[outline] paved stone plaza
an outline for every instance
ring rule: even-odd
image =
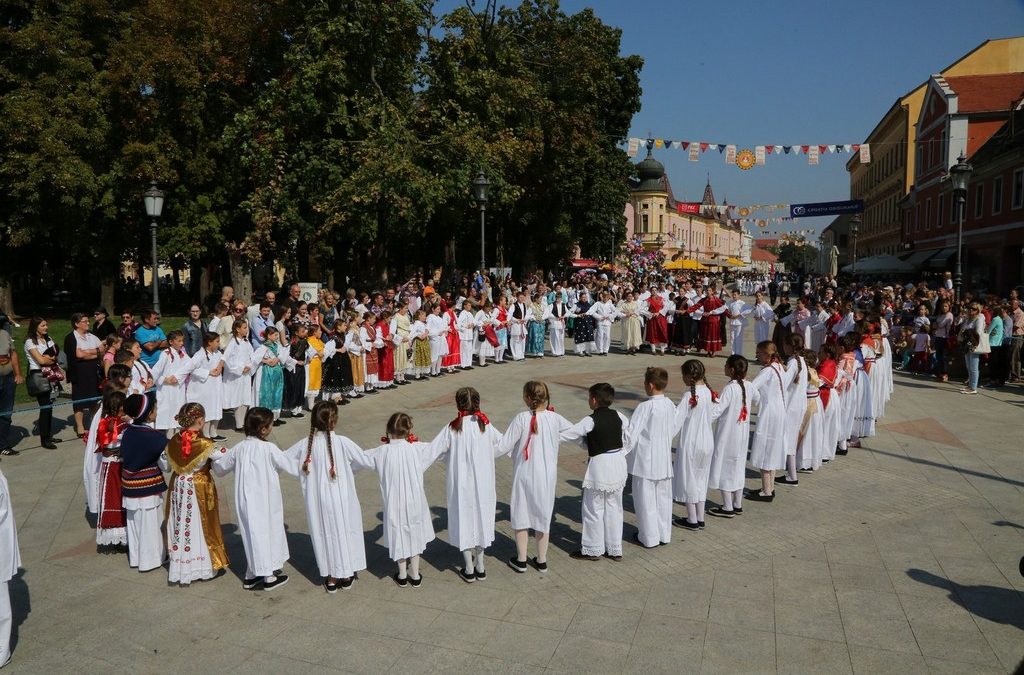
[[[548,573],[515,574],[503,564],[514,550],[508,520],[511,461],[498,459],[498,534],[490,553],[487,581],[467,586],[454,572],[462,556],[445,542],[444,468],[435,465],[427,473],[426,485],[439,538],[426,549],[423,587],[400,589],[393,583],[380,523],[381,500],[375,474],[357,474],[369,565],[352,590],[329,597],[319,584],[298,481],[281,477],[291,551],[288,585],[271,593],[241,590],[244,558],[235,522],[231,478],[219,479],[222,521],[233,566],[228,576],[186,588],[168,588],[165,570],[142,575],[129,569],[124,556],[98,555],[83,509],[82,448],[67,426],[57,452],[21,443],[22,456],[3,461],[18,522],[24,572],[11,583],[15,622],[13,673],[320,672],[602,672],[1003,673],[1013,671],[1024,656],[1024,581],[1017,568],[1024,551],[1024,468],[1020,430],[1024,415],[1024,388],[972,397],[958,395],[955,387],[897,374],[895,395],[874,439],[812,475],[802,475],[799,488],[780,487],[774,504],[748,503],[744,516],[729,520],[709,518],[704,532],[673,531],[673,544],[648,551],[627,542],[623,561],[576,562],[567,555],[578,547],[584,451],[563,444]],[[454,416],[453,391],[473,384],[483,392],[483,409],[501,430],[521,407],[520,386],[528,379],[546,379],[557,410],[574,421],[587,413],[586,387],[601,380],[615,384],[621,409],[632,410],[643,397],[642,375],[648,364],[669,368],[673,399],[680,396],[679,357],[615,356],[532,360],[440,378],[363,399],[343,408],[339,431],[365,446],[376,445],[390,412],[410,411],[420,436],[428,439]],[[277,428],[272,440],[286,448],[308,433],[308,418]],[[724,385],[723,358],[707,361],[714,389]],[[635,532],[631,498],[626,496],[626,541]]]

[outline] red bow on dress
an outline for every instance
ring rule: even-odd
[[[526,445],[524,448],[524,461],[529,461],[529,450],[532,438],[537,432],[538,428],[536,415],[536,411],[531,411],[531,419],[529,433]],[[549,405],[546,410],[551,412],[555,411],[554,407]]]
[[[406,438],[407,442],[413,443],[418,442],[418,437],[414,434],[409,434]],[[381,436],[381,442],[385,444],[389,444],[391,439],[387,435]]]
[[[191,455],[193,441],[198,437],[198,431],[190,430],[185,430],[181,432],[181,447],[183,456],[187,458]]]
[[[478,410],[476,411],[458,411],[457,418],[450,423],[450,427],[454,428],[455,425],[458,420],[464,417],[470,416],[474,416],[486,425],[489,424],[489,420],[485,414]]]

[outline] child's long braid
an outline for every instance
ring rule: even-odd
[[[314,439],[315,430],[312,424],[311,425],[309,435],[308,437],[307,450],[302,466],[303,471],[307,476],[309,473],[309,465],[311,461],[312,448]]]
[[[333,435],[329,430],[325,430],[324,432],[329,459],[329,476],[332,481],[337,478],[335,457],[333,451]]]
[[[741,377],[737,378],[734,378],[739,384],[741,390],[742,398],[742,407],[738,421],[745,421],[747,418],[747,404],[744,379]]]
[[[696,387],[695,389],[696,381],[690,385],[690,394],[691,392],[690,401],[690,407],[697,407],[698,401],[696,394]]]

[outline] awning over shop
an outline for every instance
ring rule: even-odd
[[[737,267],[741,267],[746,264],[743,260],[733,257],[728,257],[727,262],[732,266]]]
[[[953,247],[943,249],[927,260],[927,267],[930,269],[942,269],[951,264],[956,255],[956,248]]]
[[[931,249],[929,250],[915,251],[903,260],[916,268],[920,268],[924,263],[927,260],[937,253],[938,249]]]
[[[707,268],[698,261],[691,259],[676,259],[678,260],[668,261],[663,265],[663,269],[670,270],[706,270]]]

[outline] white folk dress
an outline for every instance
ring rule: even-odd
[[[335,462],[336,478],[330,478],[330,461],[325,433],[317,433],[312,444],[308,474],[301,469],[307,453],[308,439],[301,440],[286,451],[289,461],[297,462],[299,479],[303,490],[309,531],[319,572],[322,577],[347,578],[366,568],[366,562],[362,515],[352,471],[373,468],[372,463],[366,453],[347,437],[329,434]]]
[[[9,637],[12,624],[12,615],[8,583],[18,573],[21,563],[16,527],[7,481],[4,475],[0,470],[0,664],[5,664],[10,656]]]
[[[673,497],[675,501],[685,503],[702,503],[706,498],[711,461],[714,449],[714,441],[711,423],[714,403],[710,389],[705,385],[697,385],[695,391],[697,405],[691,405],[691,392],[684,388],[683,398],[677,407],[676,412],[680,429],[675,449],[673,485]]]
[[[820,381],[815,371],[810,371],[805,396],[805,414],[801,428],[798,442],[797,459],[797,468],[815,470],[820,468],[824,452],[825,437],[824,412],[820,396]]]
[[[254,349],[248,340],[234,337],[229,342],[224,353],[225,368],[223,373],[222,398],[221,406],[225,409],[232,409],[242,406],[253,406],[252,374],[255,369],[254,356]]]
[[[212,457],[214,470],[219,476],[234,470],[234,490],[236,514],[247,561],[246,579],[271,576],[288,560],[289,554],[284,519],[284,511],[278,472],[283,471],[294,475],[298,475],[298,464],[272,443],[249,437],[224,453],[217,453]]]
[[[447,355],[448,353],[448,346],[446,337],[446,333],[448,329],[448,323],[444,317],[431,314],[426,318],[426,327],[429,338],[431,353],[431,360],[434,361]]]
[[[537,532],[549,533],[554,507],[555,488],[560,434],[572,426],[564,417],[552,411],[543,410],[536,413],[536,431],[531,434],[531,421],[534,414],[530,411],[523,411],[514,418],[502,438],[501,454],[511,456],[513,463],[512,489],[510,502],[511,526],[516,530],[532,529]]]
[[[463,417],[461,431],[455,431],[447,424],[432,442],[432,446],[447,463],[446,484],[448,515],[448,541],[461,551],[477,547],[486,548],[494,541],[496,501],[495,478],[495,458],[503,452],[501,446],[502,435],[490,423],[481,432],[475,416]]]
[[[383,527],[390,558],[396,562],[422,553],[428,543],[435,538],[430,511],[423,484],[423,473],[437,458],[440,453],[430,444],[399,439],[393,439],[379,447],[366,451],[366,456],[378,473],[383,503]]]
[[[794,356],[789,359],[786,367],[787,373],[792,371],[792,378],[787,385],[786,394],[786,425],[785,432],[786,456],[795,455],[800,431],[806,410],[806,395],[808,376],[808,369],[805,361],[802,357]]]
[[[856,372],[855,376],[857,381],[858,401],[854,417],[853,435],[862,438],[875,436],[875,412],[873,399],[874,395],[874,371],[875,353],[873,349],[865,345],[861,345],[861,350],[866,364],[871,364],[872,369],[870,373],[863,367]]]
[[[83,466],[83,484],[87,502],[87,508],[89,512],[94,514],[98,513],[99,491],[99,479],[102,462],[102,454],[96,452],[99,423],[103,416],[102,402],[92,416],[86,439]]]
[[[786,430],[787,420],[785,391],[795,376],[795,369],[787,370],[778,363],[772,363],[761,370],[751,384],[757,390],[759,398],[758,415],[748,463],[753,467],[760,470],[777,470],[784,469],[786,465]]]
[[[717,419],[714,434],[714,449],[709,476],[708,487],[726,492],[743,489],[745,482],[745,466],[749,441],[751,412],[760,399],[758,389],[749,382],[744,381],[741,388],[740,382],[733,380],[724,387],[712,412],[712,417]],[[746,412],[744,415],[744,391],[746,398]]]
[[[192,360],[184,350],[176,351],[169,348],[161,351],[159,358],[153,369],[153,377],[155,382],[157,402],[157,413],[155,428],[161,430],[176,429],[179,425],[174,419],[186,401],[187,382],[192,366]],[[173,384],[167,382],[168,378],[173,376],[177,382]]]
[[[191,359],[191,368],[189,381],[186,391],[186,401],[199,403],[204,407],[206,422],[219,421],[222,417],[222,404],[221,400],[222,376],[209,374],[222,362],[223,358],[219,351],[210,352],[205,348],[196,352]]]
[[[774,312],[770,305],[762,300],[754,306],[753,312],[754,322],[754,332],[755,344],[770,339],[770,327],[771,323],[776,317]]]

